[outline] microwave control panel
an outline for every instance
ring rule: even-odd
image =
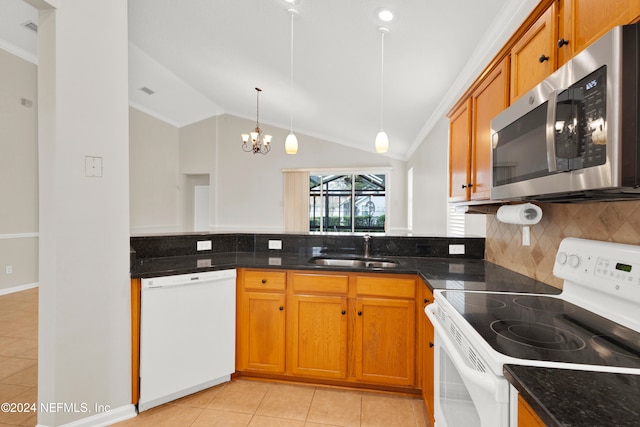
[[[606,79],[607,67],[603,66],[558,94],[556,104],[555,141],[557,164],[558,170],[565,171],[581,169],[605,164],[606,160]]]

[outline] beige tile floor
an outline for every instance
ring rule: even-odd
[[[246,380],[239,380],[223,384],[144,412],[132,419],[116,424],[119,427],[188,427],[222,426],[279,427],[379,426],[417,427],[428,426],[422,401],[418,399],[365,391],[353,391],[303,385],[294,385]],[[32,289],[7,295],[0,296],[0,402],[30,403],[37,400],[37,331],[38,289]],[[0,427],[19,426],[36,426],[36,413],[8,413],[0,411]]]
[[[35,288],[28,290],[0,296],[0,403],[6,402],[21,403],[35,403],[37,399],[37,366],[38,290]],[[13,426],[35,426],[37,422],[36,412],[6,412],[0,411],[0,427]]]
[[[327,427],[332,426],[355,427],[402,427],[427,426],[426,415],[422,400],[412,398],[365,391],[353,391],[303,385],[294,385],[247,380],[241,379],[208,389],[198,393],[141,413],[135,418],[116,424],[119,427],[163,426],[172,427],[238,427],[242,426],[257,427]]]

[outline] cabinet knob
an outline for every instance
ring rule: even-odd
[[[434,343],[433,342],[429,342],[429,347],[432,348],[434,347]]]
[[[262,279],[261,282],[262,284],[266,284],[267,280],[266,279]]]
[[[362,316],[362,311],[359,311],[357,312],[358,316]]]
[[[426,298],[422,301],[426,304],[430,302],[430,300]]]
[[[557,43],[558,48],[562,48],[564,46],[569,44],[569,41],[563,38],[560,38]]]
[[[283,311],[284,307],[283,309],[283,306],[280,306],[279,309],[281,311]]]
[[[344,311],[343,309],[341,312],[342,315],[345,315],[346,313],[345,309]]]
[[[468,187],[469,188],[473,187],[473,184],[471,183],[467,183],[469,184],[464,184],[461,186],[463,189]]]
[[[542,63],[549,60],[550,59],[549,56],[547,56],[543,54],[538,58],[540,59],[538,59],[540,63]]]

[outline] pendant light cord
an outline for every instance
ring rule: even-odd
[[[291,16],[291,21],[290,44],[290,99],[291,97],[290,106],[290,132],[293,133],[293,97],[294,91],[293,86],[294,64],[293,66],[294,50],[294,16],[298,12],[294,9],[288,9]]]
[[[385,31],[381,31],[381,84],[380,97],[381,101],[380,105],[381,113],[381,131],[383,128],[383,124],[384,102],[384,41]]]

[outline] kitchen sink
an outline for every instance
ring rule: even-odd
[[[371,258],[357,257],[359,258],[347,257],[339,257],[322,256],[318,257],[314,257],[309,260],[309,263],[319,265],[340,267],[363,268],[394,268],[398,266],[398,262],[389,259]]]

